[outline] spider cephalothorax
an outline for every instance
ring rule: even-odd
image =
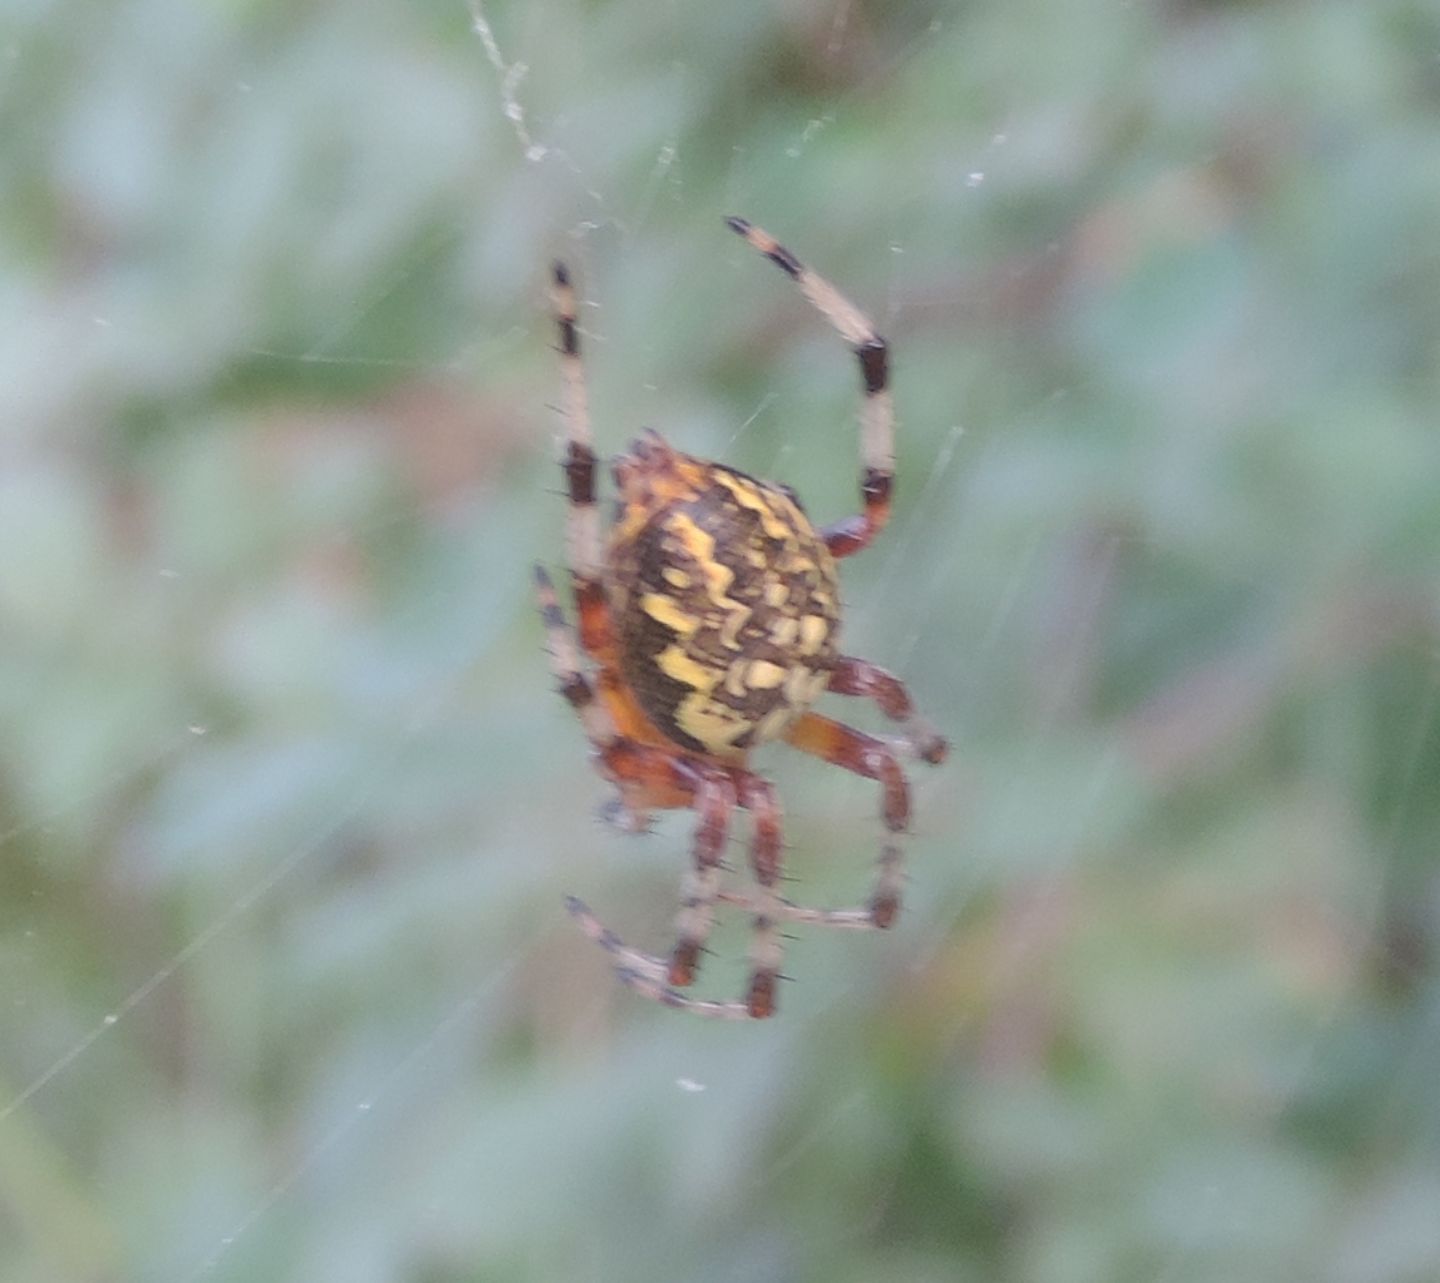
[[[620,978],[648,998],[708,1015],[753,1018],[772,1014],[782,948],[779,926],[789,920],[859,928],[889,926],[898,911],[901,870],[900,836],[908,825],[910,795],[893,746],[809,711],[822,692],[871,697],[901,728],[898,746],[932,763],[942,761],[947,745],[914,711],[902,683],[881,668],[839,652],[840,603],[835,561],[867,546],[887,520],[893,476],[893,418],[889,402],[886,346],[862,313],[760,229],[733,217],[728,225],[783,269],[853,347],[862,373],[862,514],[816,530],[789,489],[677,451],[654,432],[647,432],[613,465],[619,505],[607,539],[602,540],[596,503],[594,454],[570,277],[562,264],[554,269],[554,293],[565,382],[567,435],[563,462],[569,498],[568,551],[580,626],[578,648],[546,573],[537,567],[537,585],[554,669],[564,694],[580,716],[602,773],[617,786],[619,816],[628,827],[643,827],[650,810],[693,807],[701,817],[677,923],[678,941],[668,961],[628,948],[573,897],[568,904],[586,932],[614,956]],[[769,783],[747,767],[750,749],[782,737],[793,746],[881,783],[885,840],[871,902],[863,909],[814,911],[780,897],[780,808]],[[691,984],[719,900],[742,905],[755,915],[751,981],[744,1002],[696,1001],[670,987]],[[752,814],[751,893],[721,888],[720,862],[731,812],[738,805]],[[582,650],[596,664],[593,680],[580,667]]]

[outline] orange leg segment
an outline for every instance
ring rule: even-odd
[[[903,832],[908,825],[910,812],[908,782],[891,749],[879,739],[818,714],[806,713],[795,722],[785,737],[793,747],[857,774],[879,781],[882,787],[882,818],[890,832]]]
[[[892,751],[878,739],[817,714],[807,712],[792,727],[785,737],[792,746],[840,767],[879,782],[882,790],[881,817],[890,836],[883,845],[868,910],[872,924],[881,928],[890,926],[898,915],[903,874],[903,857],[898,838],[908,826],[910,813],[908,782]]]

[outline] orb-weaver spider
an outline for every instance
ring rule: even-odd
[[[543,567],[535,572],[553,671],[584,727],[601,774],[618,788],[610,812],[628,827],[643,828],[656,808],[693,808],[700,815],[669,960],[629,948],[573,896],[566,903],[586,933],[613,956],[620,980],[653,1001],[722,1019],[773,1015],[782,956],[782,924],[796,921],[852,928],[888,928],[898,913],[902,876],[901,838],[910,820],[909,790],[894,747],[938,764],[948,752],[946,742],[915,711],[899,679],[838,649],[840,606],[835,560],[867,548],[888,519],[894,474],[893,425],[885,343],[860,311],[765,232],[738,217],[727,225],[788,274],[855,352],[861,368],[862,513],[816,530],[792,490],[680,452],[648,430],[613,465],[620,504],[604,540],[596,503],[596,468],[571,277],[563,264],[554,265],[552,293],[563,373],[566,438],[562,462],[568,493],[567,552],[579,624],[578,646]],[[748,767],[750,750],[775,739],[880,783],[885,834],[870,902],[863,909],[821,910],[800,907],[779,895],[782,844],[779,806],[772,786]],[[741,905],[755,915],[750,980],[743,1002],[701,1001],[676,992],[692,982],[719,902]],[[901,729],[894,741],[873,737],[808,710],[824,691],[871,698]],[[751,812],[753,891],[723,889],[719,865],[734,807]],[[596,666],[592,676],[582,669],[581,652]]]

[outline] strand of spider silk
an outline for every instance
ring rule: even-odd
[[[371,799],[375,783],[386,777],[425,724],[425,718],[444,704],[445,690],[429,696],[421,710],[407,722],[403,733],[385,753],[377,755],[375,766],[357,786],[350,801],[338,809],[333,818],[318,828],[310,839],[299,844],[286,858],[240,895],[110,1011],[0,1109],[0,1125],[63,1072],[197,954],[230,927],[319,850]]]
[[[378,1087],[355,1104],[354,1110],[320,1136],[266,1191],[263,1195],[220,1240],[216,1247],[183,1282],[193,1283],[214,1271],[224,1258],[314,1166],[357,1126],[372,1114],[376,1105],[390,1096],[418,1066],[422,1064],[453,1030],[466,1021],[508,979],[518,966],[517,956],[487,977],[480,986],[463,997],[432,1027],[431,1031],[397,1061],[384,1076]]]
[[[357,813],[369,796],[368,786],[356,790],[355,799],[308,841],[300,844],[290,855],[237,899],[193,937],[76,1042],[0,1109],[0,1124],[5,1121],[81,1056],[103,1035],[113,1028],[182,967],[290,875]],[[378,770],[373,778],[382,778]],[[386,754],[387,764],[393,756]]]

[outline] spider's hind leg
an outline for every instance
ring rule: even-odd
[[[735,785],[726,773],[716,771],[704,773],[697,786],[693,804],[700,817],[695,833],[693,852],[694,865],[683,882],[681,907],[676,920],[677,938],[667,972],[668,983],[682,987],[693,983],[700,957],[713,925],[715,904],[719,890],[720,868],[730,818],[737,800]]]
[[[668,961],[628,946],[574,897],[567,898],[567,906],[585,933],[613,957],[618,979],[639,994],[661,1004],[707,1016],[730,1019],[763,1018],[773,1015],[783,949],[780,925],[789,914],[776,890],[779,878],[781,845],[780,810],[770,783],[746,771],[708,768],[690,761],[674,769],[695,773],[694,806],[700,817],[695,836],[693,869],[686,877],[676,924],[678,940]],[[743,1002],[716,1002],[688,998],[676,990],[692,983],[713,923],[715,902],[723,899],[741,901],[756,916],[750,954],[752,973]],[[754,823],[750,860],[758,891],[741,899],[720,888],[720,866],[729,820],[737,801],[751,813]]]
[[[778,894],[782,848],[781,812],[773,787],[766,779],[746,771],[737,773],[742,804],[751,813],[753,825],[750,862],[757,889],[754,895],[744,899],[755,915],[750,953],[752,971],[745,1004],[753,1017],[764,1018],[774,1014],[776,990],[783,958],[783,938],[780,928],[782,902]]]
[[[730,773],[629,740],[611,731],[609,740],[592,735],[602,772],[619,788],[619,809],[629,817],[647,816],[652,809],[693,808],[699,815],[693,843],[693,864],[682,885],[681,906],[676,918],[676,943],[668,962],[625,945],[574,897],[567,898],[567,906],[588,935],[614,956],[619,979],[646,996],[669,1005],[695,1009],[703,1014],[733,1016],[727,1004],[692,1002],[667,987],[692,984],[713,924],[726,837],[738,794]],[[557,672],[564,668],[565,647],[552,644],[552,652],[561,654]],[[562,676],[562,690],[575,690],[574,683]]]
[[[668,965],[666,961],[628,946],[596,917],[583,902],[570,895],[566,901],[566,907],[586,935],[602,947],[614,959],[617,978],[640,996],[673,1008],[712,1018],[739,1020],[751,1018],[751,1013],[746,1003],[712,1001],[692,999],[667,985]]]

